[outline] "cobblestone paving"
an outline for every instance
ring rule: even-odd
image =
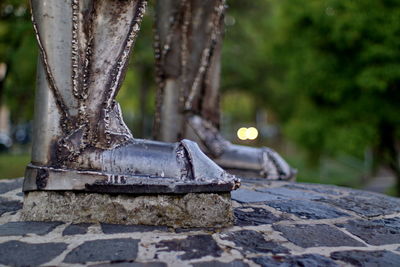
[[[198,267],[215,266],[227,267],[264,266],[400,266],[400,199],[373,193],[331,186],[278,182],[268,182],[261,180],[244,180],[242,188],[232,193],[234,204],[236,221],[233,227],[221,229],[204,228],[186,229],[134,225],[130,226],[103,224],[67,224],[60,222],[21,222],[19,218],[22,201],[21,187],[22,179],[0,181],[0,265],[23,266],[119,266],[194,266]]]

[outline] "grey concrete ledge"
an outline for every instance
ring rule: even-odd
[[[25,194],[24,199],[24,203],[20,218],[25,221],[59,221],[75,223],[97,223],[155,225],[177,227],[224,227],[231,226],[233,221],[232,201],[230,193],[193,193],[174,195],[159,194],[157,195],[141,195],[105,194],[94,193],[49,191],[33,191]]]
[[[22,199],[23,195],[21,191],[22,179],[0,181],[0,264],[14,266],[36,266],[40,265],[55,266],[386,266],[400,266],[400,199],[373,193],[332,186],[279,182],[267,182],[263,180],[244,180],[242,188],[232,193],[234,212],[234,226],[220,229],[210,228],[171,228],[163,226],[126,225],[87,223],[74,224],[62,222],[21,222]]]

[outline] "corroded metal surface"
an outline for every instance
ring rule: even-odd
[[[123,119],[119,104],[114,100],[122,84],[131,51],[139,31],[146,4],[144,0],[105,1],[87,0],[31,0],[32,19],[40,51],[40,61],[38,65],[38,86],[35,107],[32,162],[27,168],[24,190],[74,190],[121,193],[174,193],[231,191],[239,186],[239,180],[225,172],[206,156],[195,143],[186,140],[176,143],[165,143],[134,139]]]
[[[154,124],[155,137],[159,140],[173,142],[182,138],[187,138],[198,142],[203,150],[225,169],[249,177],[262,177],[273,180],[287,180],[294,179],[296,171],[291,168],[276,152],[269,148],[254,148],[230,144],[219,132],[220,117],[219,98],[220,70],[220,62],[222,39],[224,23],[225,0],[178,0],[157,0],[156,5],[156,27],[155,41],[156,75],[158,87],[157,102],[157,109]]]

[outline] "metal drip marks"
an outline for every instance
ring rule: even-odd
[[[112,143],[111,142],[109,114],[115,97],[122,82],[124,70],[126,69],[131,50],[140,29],[140,24],[146,9],[147,1],[143,0],[140,0],[137,5],[136,11],[130,26],[129,33],[126,39],[118,60],[112,71],[111,77],[111,84],[110,88],[105,95],[104,104],[105,105],[104,110],[105,114],[104,118],[106,139],[108,144]]]
[[[183,21],[181,24],[181,47],[180,51],[181,55],[181,76],[182,82],[179,91],[179,99],[180,107],[184,107],[184,103],[186,95],[186,88],[188,75],[188,71],[187,67],[189,59],[190,54],[188,44],[189,43],[188,36],[190,21],[192,16],[191,7],[191,2],[187,0],[183,0],[181,8],[183,14],[182,17]]]
[[[77,98],[79,98],[79,91],[78,93],[79,84],[78,80],[79,76],[79,41],[78,37],[79,25],[79,0],[72,0],[71,5],[72,3],[72,41],[71,48],[72,56],[71,54],[72,72],[72,79],[73,95]]]
[[[157,87],[156,110],[153,129],[155,133],[159,134],[159,130],[161,122],[161,107],[163,104],[166,75],[164,67],[166,62],[165,61],[168,54],[171,50],[173,37],[181,24],[181,22],[185,17],[187,21],[184,24],[186,23],[186,31],[182,25],[180,29],[187,32],[187,27],[189,24],[189,14],[185,13],[185,9],[187,9],[189,4],[190,4],[188,0],[181,0],[179,7],[173,11],[169,18],[168,24],[168,31],[164,39],[161,42],[158,26],[154,28],[154,39],[155,67],[156,81]],[[186,69],[182,66],[186,66],[187,58],[187,53],[181,53],[181,58],[185,57],[186,60],[182,59],[181,62],[181,70],[183,73]],[[183,107],[184,101],[183,94],[182,90],[184,89],[183,86],[180,89],[179,101]],[[182,35],[181,49],[184,46],[187,51],[187,37],[185,41],[183,40],[184,36]],[[159,22],[158,12],[156,12],[156,21]],[[181,75],[186,78],[186,72],[185,75]]]
[[[127,63],[133,45],[140,29],[140,24],[144,15],[147,3],[145,0],[141,0],[138,4],[135,14],[131,23],[129,33],[126,39],[124,44],[124,48],[121,52],[118,60],[114,68],[113,72],[114,72],[111,85],[110,90],[105,101],[108,108],[111,104],[116,95],[117,91],[121,84],[122,80],[122,75]]]
[[[199,67],[197,73],[193,82],[190,88],[191,88],[188,96],[185,102],[185,110],[192,110],[193,100],[198,95],[201,84],[205,74],[210,65],[213,54],[214,49],[218,41],[219,36],[221,35],[222,19],[224,14],[225,8],[225,0],[220,0],[214,9],[214,13],[212,19],[212,30],[209,39],[205,48],[203,49]]]

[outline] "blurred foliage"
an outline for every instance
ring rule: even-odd
[[[251,91],[258,96],[257,99],[275,111],[284,127],[284,134],[297,144],[305,148],[311,161],[317,162],[324,155],[337,156],[343,154],[348,154],[363,159],[365,151],[373,150],[375,163],[389,166],[400,180],[399,151],[400,129],[400,19],[400,2],[396,0],[357,0],[351,1],[329,0],[287,0],[271,1],[230,1],[231,8],[227,20],[237,22],[231,27],[227,26],[226,35],[224,61],[223,89],[237,88]]]
[[[32,117],[34,89],[36,68],[37,49],[32,26],[30,20],[30,15],[28,1],[12,0],[2,0],[0,3],[0,63],[5,63],[7,66],[7,74],[4,83],[0,84],[0,102],[5,101],[11,109],[12,119],[15,122],[26,121]]]
[[[25,170],[25,168],[30,161],[30,156],[27,152],[23,154],[0,154],[0,179],[11,178],[16,178],[23,177]]]
[[[329,154],[336,155],[344,153],[362,157],[368,148],[373,149],[376,163],[383,164],[390,168],[400,180],[399,151],[400,129],[400,47],[400,3],[395,0],[384,0],[380,1],[366,0],[345,1],[333,0],[320,1],[314,0],[282,0],[271,9],[270,23],[272,28],[268,51],[274,71],[269,82],[269,87],[274,94],[275,99],[282,99],[272,104],[280,114],[288,137],[304,147],[313,155]]]
[[[228,0],[229,7],[225,20],[225,35],[222,60],[222,83],[221,88],[225,95],[222,105],[225,113],[233,120],[247,122],[254,119],[256,111],[266,106],[283,130],[283,135],[306,151],[312,163],[340,167],[340,165],[317,162],[326,156],[337,157],[346,154],[363,161],[365,151],[372,151],[376,165],[387,165],[400,177],[399,158],[400,114],[400,2],[396,0],[355,0],[351,1],[329,0],[261,0],[257,1],[237,0]],[[0,89],[0,101],[6,102],[11,107],[14,123],[31,119],[37,49],[26,2],[18,0],[0,0],[0,62],[5,62],[8,67],[7,77]],[[154,108],[155,87],[154,78],[154,63],[152,43],[153,1],[151,1],[143,23],[126,78],[118,98],[123,107],[125,117],[135,136],[149,136]],[[316,170],[299,161],[299,166],[312,176],[307,170]]]

